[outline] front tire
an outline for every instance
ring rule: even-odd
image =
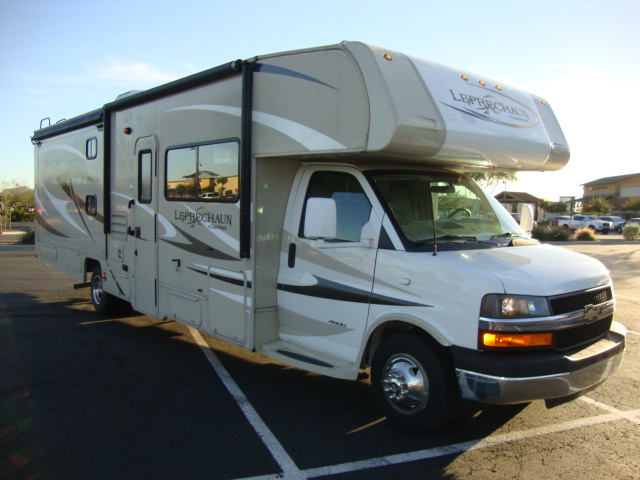
[[[379,407],[389,420],[404,430],[414,433],[424,433],[442,426],[449,422],[456,412],[459,401],[459,393],[452,363],[443,348],[434,341],[410,334],[395,334],[382,342],[374,356],[372,363],[372,385],[374,395]]]

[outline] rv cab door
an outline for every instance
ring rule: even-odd
[[[278,299],[280,338],[304,348],[352,362],[356,360],[367,322],[373,280],[377,246],[381,223],[379,217],[372,207],[373,193],[360,172],[353,168],[339,167],[307,166],[300,175],[300,188],[294,189],[295,200],[289,202],[280,265]]]

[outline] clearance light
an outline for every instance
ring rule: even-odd
[[[484,333],[482,339],[483,346],[490,347],[532,347],[549,346],[553,344],[553,333],[527,334],[512,334],[490,333]]]
[[[485,86],[485,82],[483,80],[479,80],[479,84],[483,86]]]
[[[503,90],[502,89],[502,87],[498,85],[496,85],[495,88],[499,91]]]
[[[547,103],[545,100],[541,100],[541,103],[544,105],[548,104]]]
[[[462,80],[467,81],[468,79],[469,78],[465,75],[461,75],[461,79],[464,79]]]
[[[383,57],[384,58],[389,61],[393,60],[392,59],[392,57],[388,54],[384,54]]]

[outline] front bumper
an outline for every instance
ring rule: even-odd
[[[546,400],[572,396],[579,396],[595,388],[603,382],[619,368],[624,353],[626,329],[620,324],[613,321],[610,332],[596,343],[576,351],[563,353],[530,351],[510,354],[501,352],[496,353],[463,349],[452,349],[457,376],[462,397],[467,399],[494,404],[511,404],[524,403],[535,400]]]

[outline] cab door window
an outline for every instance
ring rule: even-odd
[[[371,204],[360,184],[352,175],[340,172],[317,172],[311,178],[305,200],[305,206],[309,198],[329,198],[335,200],[337,221],[335,242],[360,242],[362,228],[369,220],[371,212]],[[305,216],[303,212],[299,235],[303,238]]]

